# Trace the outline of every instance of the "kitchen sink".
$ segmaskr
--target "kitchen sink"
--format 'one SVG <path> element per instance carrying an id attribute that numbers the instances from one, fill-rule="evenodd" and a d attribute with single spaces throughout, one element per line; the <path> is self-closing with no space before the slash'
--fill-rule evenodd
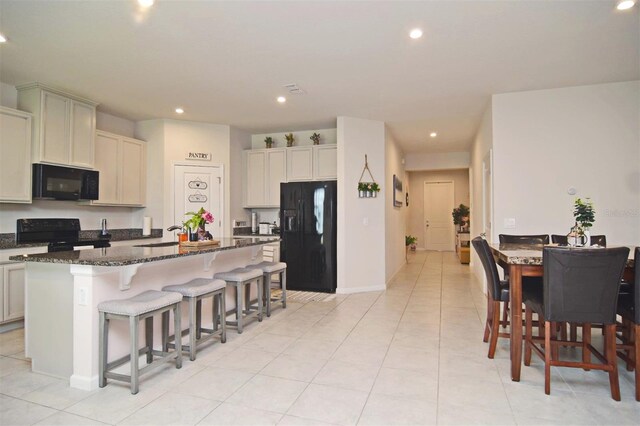
<path id="1" fill-rule="evenodd" d="M 178 242 L 162 242 L 160 243 L 153 243 L 138 245 L 134 245 L 134 247 L 166 247 L 175 246 L 179 244 Z"/>

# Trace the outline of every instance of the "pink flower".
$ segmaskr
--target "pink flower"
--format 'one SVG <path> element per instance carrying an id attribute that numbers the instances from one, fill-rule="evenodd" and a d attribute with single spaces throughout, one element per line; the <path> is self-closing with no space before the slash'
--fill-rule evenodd
<path id="1" fill-rule="evenodd" d="M 203 220 L 207 223 L 211 223 L 214 221 L 214 217 L 213 216 L 210 212 L 206 211 L 201 216 Z"/>

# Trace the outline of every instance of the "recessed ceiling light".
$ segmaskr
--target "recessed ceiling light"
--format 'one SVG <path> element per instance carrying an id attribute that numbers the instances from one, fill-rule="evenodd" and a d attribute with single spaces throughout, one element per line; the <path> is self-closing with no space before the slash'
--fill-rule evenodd
<path id="1" fill-rule="evenodd" d="M 184 109 L 180 107 L 179 107 L 175 109 L 175 112 L 178 114 L 182 114 L 184 113 Z"/>
<path id="2" fill-rule="evenodd" d="M 277 102 L 281 103 L 285 103 L 286 102 L 286 98 L 282 96 L 280 96 L 277 98 Z"/>
<path id="3" fill-rule="evenodd" d="M 619 10 L 627 10 L 631 8 L 636 4 L 636 0 L 618 0 L 616 7 Z"/>
<path id="4" fill-rule="evenodd" d="M 430 135 L 431 138 L 435 138 L 437 135 L 437 133 L 435 132 L 431 132 Z"/>
<path id="5" fill-rule="evenodd" d="M 138 0 L 138 4 L 142 7 L 146 7 L 144 8 L 150 7 L 154 4 L 155 0 Z"/>
<path id="6" fill-rule="evenodd" d="M 416 28 L 412 30 L 411 29 L 409 36 L 413 39 L 417 39 L 421 37 L 422 37 L 423 33 L 422 29 Z"/>
<path id="7" fill-rule="evenodd" d="M 7 38 L 2 34 L 0 34 L 0 43 L 4 43 L 7 42 Z"/>

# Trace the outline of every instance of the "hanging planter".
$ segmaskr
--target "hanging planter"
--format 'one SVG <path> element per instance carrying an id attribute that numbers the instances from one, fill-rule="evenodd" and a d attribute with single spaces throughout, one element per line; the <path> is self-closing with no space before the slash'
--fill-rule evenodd
<path id="1" fill-rule="evenodd" d="M 375 181 L 369 168 L 368 165 L 367 155 L 365 155 L 365 165 L 359 181 L 357 186 L 359 198 L 376 198 L 378 193 L 381 189 L 379 185 Z M 368 173 L 372 181 L 363 182 L 362 180 L 366 171 Z"/>

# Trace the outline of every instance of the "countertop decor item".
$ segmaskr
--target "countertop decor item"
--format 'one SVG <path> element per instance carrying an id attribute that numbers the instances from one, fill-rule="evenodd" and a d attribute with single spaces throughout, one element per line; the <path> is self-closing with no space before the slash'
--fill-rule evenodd
<path id="1" fill-rule="evenodd" d="M 588 197 L 583 200 L 577 197 L 574 202 L 574 209 L 573 213 L 575 220 L 575 224 L 567 236 L 568 244 L 574 246 L 590 246 L 590 229 L 595 221 L 595 212 L 592 201 Z"/>
<path id="2" fill-rule="evenodd" d="M 295 141 L 293 133 L 289 133 L 284 135 L 287 142 L 287 147 L 291 147 L 294 145 L 294 141 Z"/>
<path id="3" fill-rule="evenodd" d="M 381 190 L 380 186 L 376 183 L 368 166 L 368 161 L 366 153 L 365 155 L 365 164 L 360 178 L 357 186 L 358 190 L 359 198 L 377 198 L 377 193 Z M 365 172 L 369 172 L 368 173 L 371 179 L 372 180 L 368 182 L 363 180 Z"/>
<path id="4" fill-rule="evenodd" d="M 313 142 L 313 145 L 319 145 L 320 143 L 320 139 L 321 135 L 318 133 L 313 133 L 310 137 L 310 138 Z"/>
<path id="5" fill-rule="evenodd" d="M 266 148 L 269 149 L 273 147 L 273 144 L 274 142 L 272 137 L 268 136 L 269 137 L 266 137 L 264 141 L 266 145 Z"/>
<path id="6" fill-rule="evenodd" d="M 211 212 L 207 211 L 203 208 L 201 208 L 196 212 L 189 212 L 184 215 L 193 215 L 188 220 L 184 222 L 184 226 L 190 229 L 189 241 L 194 241 L 205 240 L 208 233 L 205 230 L 205 224 L 214 222 L 214 218 Z"/>

